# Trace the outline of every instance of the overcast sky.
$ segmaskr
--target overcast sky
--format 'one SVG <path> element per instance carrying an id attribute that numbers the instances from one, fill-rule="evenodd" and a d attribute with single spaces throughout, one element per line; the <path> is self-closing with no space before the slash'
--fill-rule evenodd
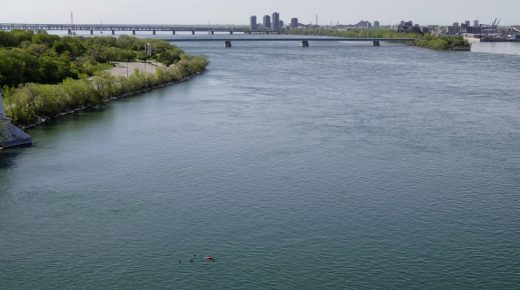
<path id="1" fill-rule="evenodd" d="M 297 16 L 302 24 L 315 23 L 315 15 L 319 14 L 319 24 L 341 23 L 345 24 L 356 23 L 362 19 L 371 21 L 378 20 L 383 24 L 397 23 L 401 20 L 410 20 L 422 24 L 449 24 L 462 21 L 479 19 L 483 23 L 491 23 L 495 17 L 502 18 L 502 24 L 520 24 L 520 0 L 437 0 L 433 1 L 413 0 L 256 0 L 149 0 L 137 1 L 133 0 L 0 0 L 0 22 L 49 23 L 70 23 L 70 13 L 73 12 L 75 23 L 99 23 L 102 18 L 103 23 L 120 24 L 133 23 L 168 24 L 247 24 L 250 15 L 262 16 L 277 11 L 281 14 L 281 19 L 286 21 Z"/>

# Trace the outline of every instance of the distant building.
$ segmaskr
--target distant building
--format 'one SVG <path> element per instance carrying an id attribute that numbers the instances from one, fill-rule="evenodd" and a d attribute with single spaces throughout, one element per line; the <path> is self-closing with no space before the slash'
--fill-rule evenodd
<path id="1" fill-rule="evenodd" d="M 293 18 L 291 19 L 290 28 L 298 28 L 299 24 L 298 18 Z"/>
<path id="2" fill-rule="evenodd" d="M 470 27 L 471 25 L 471 21 L 467 20 L 465 22 L 466 27 Z"/>
<path id="3" fill-rule="evenodd" d="M 407 21 L 409 22 L 401 21 L 399 26 L 397 27 L 397 31 L 400 32 L 407 32 L 405 33 L 413 32 L 414 30 L 414 28 L 413 21 Z"/>
<path id="4" fill-rule="evenodd" d="M 380 22 L 378 21 L 374 21 L 373 26 L 375 28 L 379 28 L 380 26 Z"/>
<path id="5" fill-rule="evenodd" d="M 275 12 L 273 12 L 272 15 L 272 27 L 271 27 L 273 31 L 279 31 L 280 29 L 280 17 L 279 13 Z"/>
<path id="6" fill-rule="evenodd" d="M 474 25 L 472 26 L 476 27 L 480 27 L 480 25 L 479 20 L 474 20 Z"/>
<path id="7" fill-rule="evenodd" d="M 370 28 L 372 27 L 372 23 L 368 21 L 362 20 L 358 22 L 355 26 L 355 27 L 362 28 Z"/>
<path id="8" fill-rule="evenodd" d="M 257 17 L 254 15 L 250 17 L 250 30 L 253 31 L 257 31 L 258 28 L 257 23 Z"/>
<path id="9" fill-rule="evenodd" d="M 265 15 L 263 18 L 263 25 L 264 29 L 271 29 L 271 17 L 269 15 Z"/>
<path id="10" fill-rule="evenodd" d="M 460 33 L 461 32 L 461 28 L 458 22 L 454 22 L 452 26 L 448 26 L 448 34 L 455 35 Z"/>

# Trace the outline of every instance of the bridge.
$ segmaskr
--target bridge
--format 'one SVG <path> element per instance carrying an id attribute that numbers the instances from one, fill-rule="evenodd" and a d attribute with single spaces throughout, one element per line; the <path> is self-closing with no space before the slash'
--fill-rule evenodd
<path id="1" fill-rule="evenodd" d="M 150 32 L 154 35 L 158 32 L 171 32 L 173 36 L 178 32 L 191 32 L 192 36 L 199 32 L 206 32 L 210 35 L 214 35 L 216 32 L 234 34 L 234 33 L 253 34 L 281 34 L 279 32 L 268 29 L 260 29 L 252 31 L 249 26 L 237 25 L 164 25 L 142 24 L 34 24 L 12 23 L 0 23 L 0 30 L 23 30 L 38 31 L 42 30 L 49 31 L 67 31 L 69 35 L 82 31 L 88 32 L 92 35 L 96 32 L 102 32 L 107 31 L 114 35 L 117 31 L 124 32 L 130 32 L 134 35 L 138 32 Z M 196 42 L 223 41 L 226 47 L 232 47 L 231 41 L 269 41 L 301 41 L 302 47 L 308 47 L 310 41 L 334 41 L 363 42 L 372 42 L 374 46 L 379 46 L 381 42 L 398 42 L 413 41 L 413 38 L 352 38 L 330 37 L 303 36 L 287 37 L 237 37 L 225 39 L 216 37 L 186 37 L 182 38 L 157 36 L 157 38 L 172 42 Z"/>
<path id="2" fill-rule="evenodd" d="M 252 31 L 249 26 L 237 25 L 164 25 L 142 24 L 34 24 L 12 23 L 0 23 L 0 30 L 29 30 L 36 31 L 40 30 L 55 31 L 67 31 L 69 35 L 77 31 L 86 31 L 93 35 L 96 32 L 110 32 L 114 35 L 117 31 L 130 32 L 135 35 L 138 32 L 151 32 L 155 35 L 158 32 L 171 32 L 174 36 L 176 32 L 190 32 L 194 35 L 197 32 L 208 32 L 208 34 L 213 34 L 216 32 L 225 32 L 230 34 L 237 33 L 251 34 L 254 33 L 263 33 L 265 34 L 276 33 L 275 31 L 268 29 L 260 29 Z"/>
<path id="3" fill-rule="evenodd" d="M 301 36 L 300 36 L 293 37 L 235 37 L 231 38 L 213 37 L 185 37 L 181 38 L 173 37 L 157 37 L 160 39 L 171 42 L 224 42 L 226 47 L 228 48 L 232 47 L 232 41 L 243 42 L 283 42 L 294 41 L 301 42 L 301 47 L 308 47 L 310 42 L 372 42 L 374 46 L 380 46 L 380 42 L 401 42 L 414 41 L 414 38 L 354 38 L 332 37 Z"/>

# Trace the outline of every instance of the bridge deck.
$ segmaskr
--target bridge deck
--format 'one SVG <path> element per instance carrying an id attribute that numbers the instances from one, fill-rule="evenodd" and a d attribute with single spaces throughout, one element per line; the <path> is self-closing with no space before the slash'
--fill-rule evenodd
<path id="1" fill-rule="evenodd" d="M 220 42 L 225 41 L 230 41 L 234 42 L 239 41 L 245 41 L 252 42 L 257 41 L 261 42 L 284 41 L 324 41 L 328 42 L 333 41 L 363 42 L 371 42 L 375 41 L 386 42 L 394 42 L 413 41 L 413 38 L 339 38 L 341 37 L 327 38 L 323 37 L 323 38 L 313 36 L 307 37 L 302 36 L 302 37 L 236 37 L 225 38 L 223 37 L 196 37 L 174 38 L 175 37 L 163 38 L 159 37 L 158 39 L 160 39 L 172 42 L 209 42 L 216 41 Z"/>

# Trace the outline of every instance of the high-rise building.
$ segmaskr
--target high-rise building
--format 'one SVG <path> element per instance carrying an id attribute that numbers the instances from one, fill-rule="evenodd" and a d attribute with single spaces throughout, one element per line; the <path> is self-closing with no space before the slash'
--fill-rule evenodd
<path id="1" fill-rule="evenodd" d="M 467 20 L 465 22 L 466 27 L 470 27 L 471 25 L 471 21 Z"/>
<path id="2" fill-rule="evenodd" d="M 250 17 L 250 30 L 252 31 L 256 31 L 258 29 L 257 24 L 257 17 L 254 15 Z"/>
<path id="3" fill-rule="evenodd" d="M 479 27 L 480 25 L 479 20 L 474 20 L 474 25 L 472 26 L 476 27 Z"/>
<path id="4" fill-rule="evenodd" d="M 291 19 L 290 28 L 298 28 L 299 24 L 298 18 L 293 18 Z"/>
<path id="5" fill-rule="evenodd" d="M 279 31 L 280 29 L 280 18 L 279 13 L 275 12 L 273 13 L 272 14 L 272 27 L 271 27 L 273 31 Z"/>
<path id="6" fill-rule="evenodd" d="M 265 15 L 263 18 L 263 25 L 264 29 L 270 29 L 271 27 L 271 17 L 269 15 Z"/>
<path id="7" fill-rule="evenodd" d="M 375 28 L 379 28 L 380 26 L 380 22 L 378 21 L 374 21 L 373 24 L 374 29 Z"/>

